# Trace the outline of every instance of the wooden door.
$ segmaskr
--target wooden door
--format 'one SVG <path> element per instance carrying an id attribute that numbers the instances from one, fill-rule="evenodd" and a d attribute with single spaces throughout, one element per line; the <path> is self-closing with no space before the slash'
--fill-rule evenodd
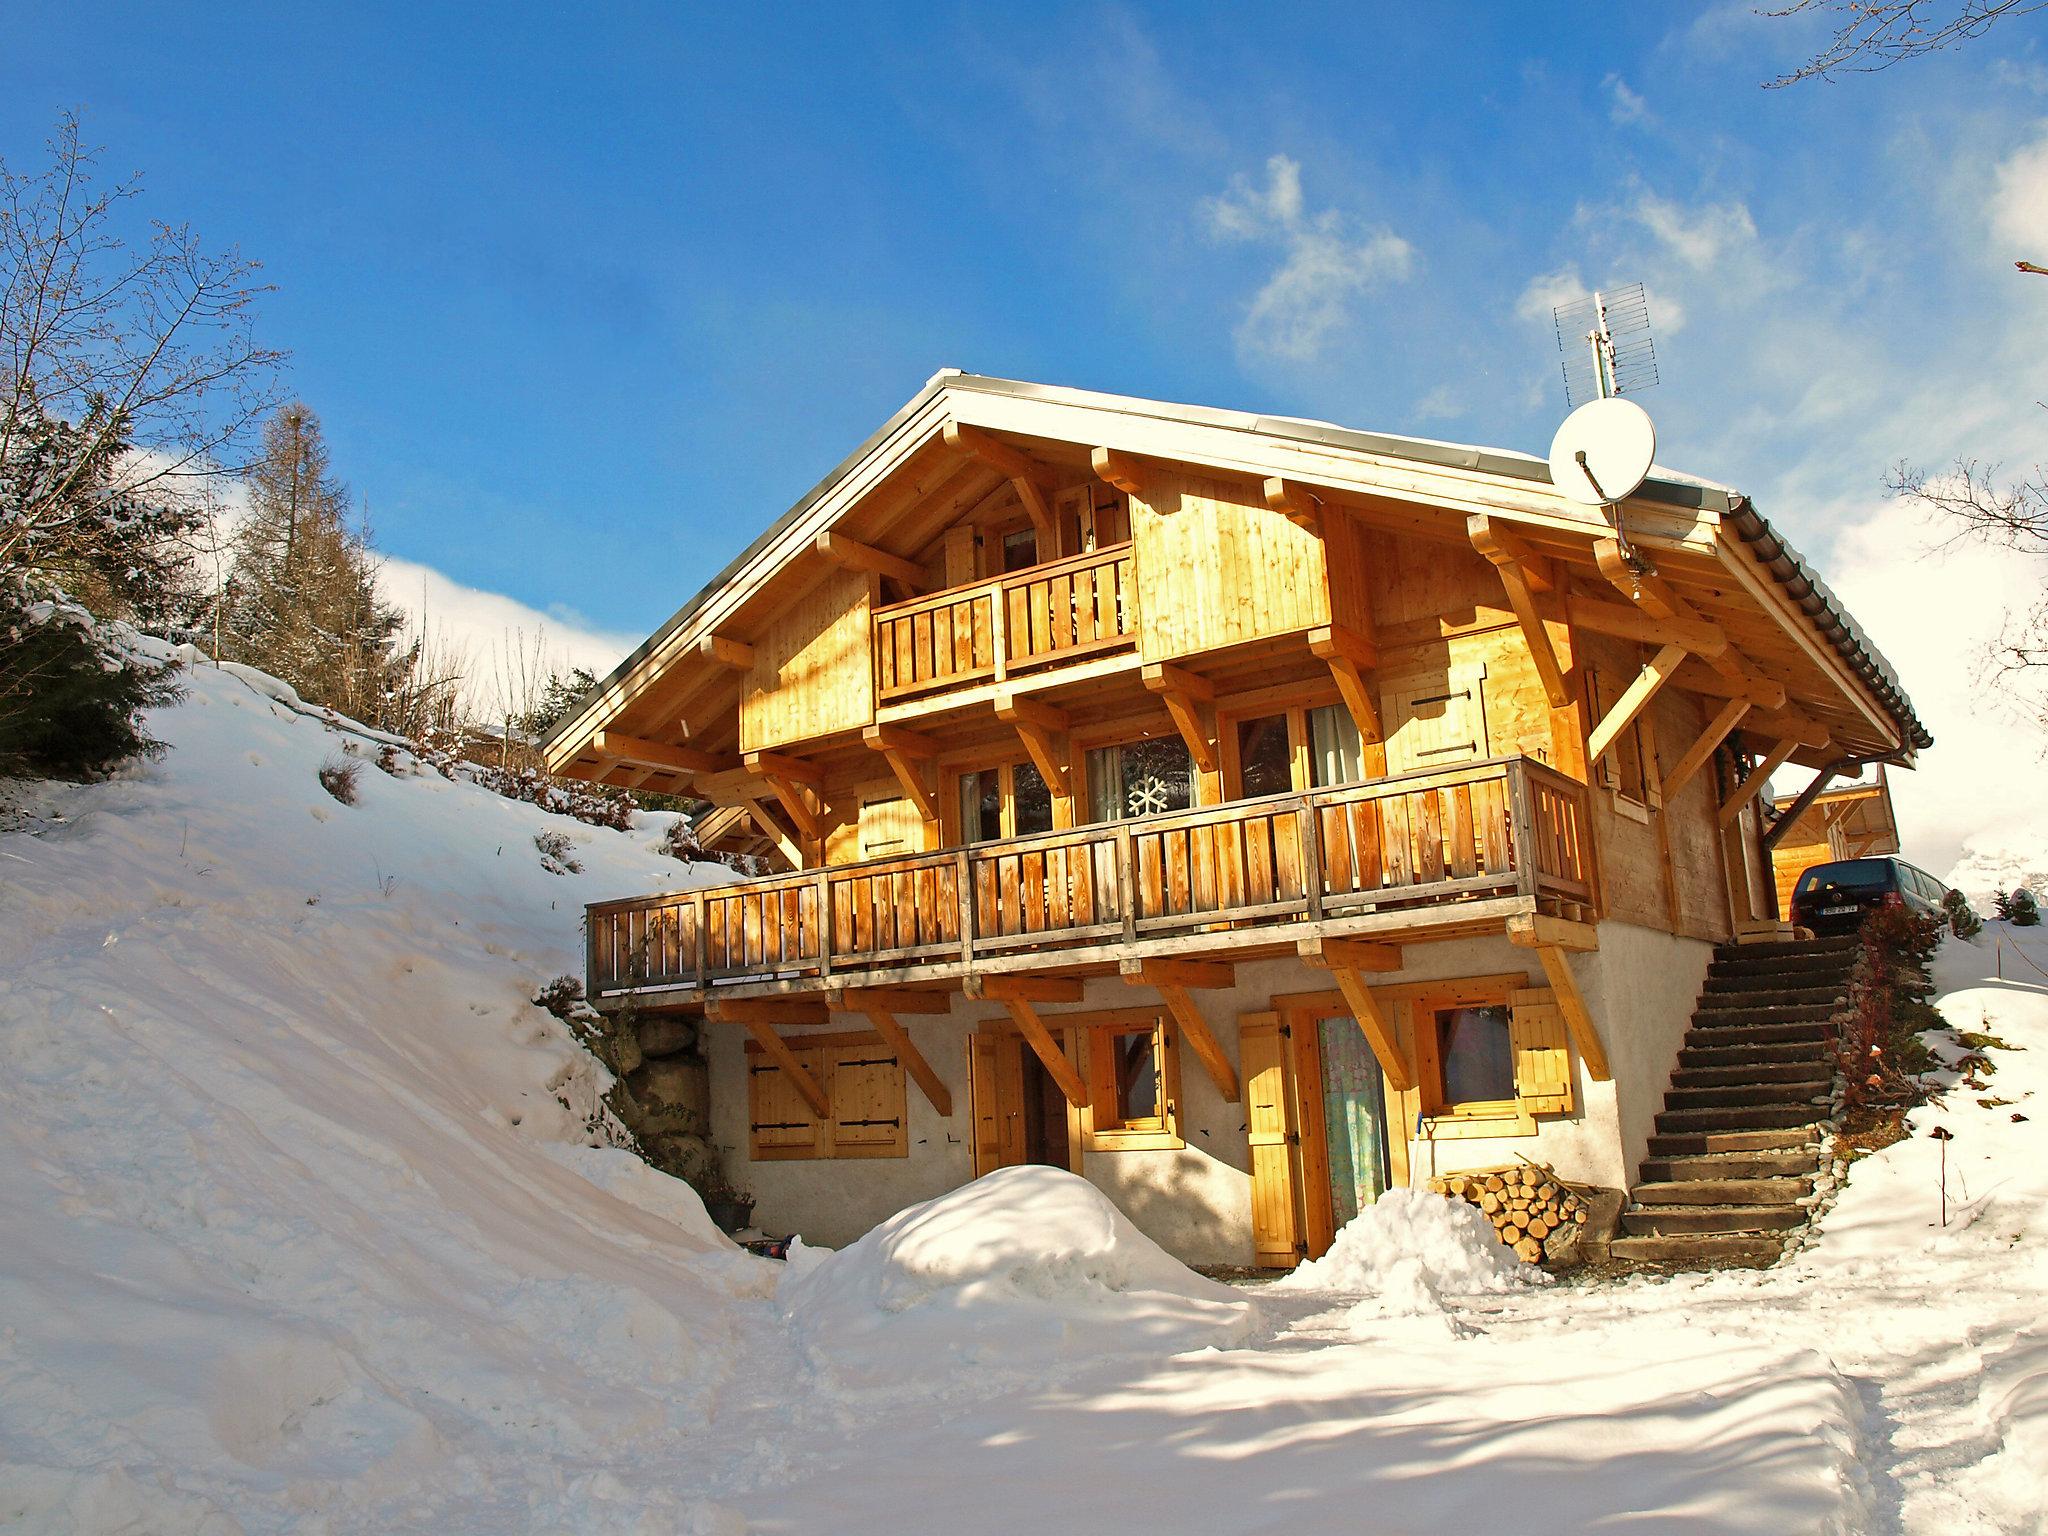
<path id="1" fill-rule="evenodd" d="M 998 1168 L 1019 1165 L 1029 1161 L 1023 1099 L 1022 1041 L 1014 1034 L 974 1033 L 968 1037 L 971 1109 L 974 1128 L 973 1167 L 976 1177 Z"/>
<path id="2" fill-rule="evenodd" d="M 1287 1033 L 1276 1018 L 1246 1018 L 1241 1027 L 1239 1047 L 1251 1166 L 1254 1261 L 1260 1267 L 1292 1267 L 1307 1256 L 1299 1151 Z"/>

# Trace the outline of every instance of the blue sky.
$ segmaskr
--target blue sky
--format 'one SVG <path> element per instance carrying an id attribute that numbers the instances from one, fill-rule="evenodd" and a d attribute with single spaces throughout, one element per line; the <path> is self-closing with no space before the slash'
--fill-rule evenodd
<path id="1" fill-rule="evenodd" d="M 609 635 L 646 633 L 942 365 L 1543 451 L 1563 404 L 1546 306 L 1580 284 L 1642 279 L 1650 288 L 1664 383 L 1647 394 L 1667 462 L 1739 485 L 1845 584 L 1874 540 L 1896 546 L 1880 483 L 1891 462 L 2031 451 L 2048 280 L 2013 275 L 2015 256 L 2048 260 L 2048 19 L 2020 21 L 1963 51 L 1879 75 L 1767 93 L 1757 83 L 1804 57 L 1817 31 L 1724 5 L 823 7 L 558 6 L 96 7 L 15 3 L 0 64 L 0 155 L 26 162 L 59 109 L 79 108 L 112 167 L 146 171 L 150 208 L 261 258 L 278 288 L 263 317 L 392 555 Z"/>

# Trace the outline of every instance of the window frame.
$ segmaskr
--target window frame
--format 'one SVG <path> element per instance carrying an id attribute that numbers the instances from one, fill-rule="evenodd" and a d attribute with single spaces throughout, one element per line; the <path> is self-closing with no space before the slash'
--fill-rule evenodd
<path id="1" fill-rule="evenodd" d="M 1178 747 L 1188 758 L 1189 810 L 1206 805 L 1204 775 L 1185 742 L 1169 722 L 1165 729 L 1145 733 L 1126 730 L 1098 738 L 1075 743 L 1074 821 L 1076 826 L 1095 826 L 1136 819 L 1129 815 L 1099 815 L 1094 800 L 1094 775 L 1090 768 L 1095 753 L 1158 741 L 1168 742 Z"/>
<path id="2" fill-rule="evenodd" d="M 909 1099 L 906 1073 L 901 1057 L 877 1034 L 867 1030 L 788 1037 L 788 1045 L 825 1091 L 833 1107 L 834 1117 L 825 1121 L 812 1114 L 781 1067 L 754 1040 L 743 1043 L 742 1066 L 747 1075 L 747 1154 L 749 1162 L 866 1160 L 909 1157 Z M 851 1141 L 841 1146 L 838 1135 L 844 1101 L 833 1092 L 835 1074 L 846 1064 L 872 1054 L 893 1058 L 893 1073 L 884 1090 L 898 1126 L 891 1141 Z M 764 1146 L 760 1144 L 760 1072 L 772 1072 L 790 1093 L 792 1113 L 800 1113 L 813 1132 L 809 1142 Z"/>
<path id="3" fill-rule="evenodd" d="M 1381 775 L 1375 774 L 1368 760 L 1371 743 L 1360 740 L 1360 778 L 1344 784 L 1316 785 L 1314 739 L 1309 717 L 1320 710 L 1331 710 L 1357 730 L 1342 701 L 1333 691 L 1317 689 L 1310 691 L 1289 690 L 1286 697 L 1264 701 L 1248 699 L 1219 708 L 1218 727 L 1222 792 L 1226 803 L 1254 798 L 1246 794 L 1240 732 L 1244 725 L 1267 719 L 1284 718 L 1287 724 L 1291 789 L 1275 793 L 1302 794 L 1369 783 Z"/>
<path id="4" fill-rule="evenodd" d="M 953 792 L 950 802 L 950 812 L 956 823 L 951 846 L 972 847 L 1020 836 L 1034 836 L 1060 830 L 1060 797 L 1052 793 L 1050 784 L 1045 784 L 1050 804 L 1051 825 L 1041 831 L 1026 833 L 1017 831 L 1016 775 L 1019 769 L 1027 768 L 1038 774 L 1037 766 L 1025 757 L 1010 757 L 998 760 L 964 764 L 952 769 Z M 997 774 L 999 832 L 992 838 L 969 835 L 966 815 L 965 786 L 970 781 L 989 771 Z"/>
<path id="5" fill-rule="evenodd" d="M 1089 1105 L 1081 1116 L 1084 1150 L 1092 1152 L 1179 1150 L 1187 1146 L 1180 1127 L 1181 1099 L 1178 1034 L 1169 1011 L 1162 1005 L 1134 1007 L 1061 1017 L 1056 1021 L 1074 1028 L 1084 1054 L 1080 1068 L 1089 1092 Z M 1111 1038 L 1150 1025 L 1159 1074 L 1160 1114 L 1139 1124 L 1103 1123 L 1114 1118 L 1114 1086 L 1106 1071 L 1114 1056 Z M 1102 1113 L 1106 1092 L 1109 1097 L 1110 1115 Z M 1056 1022 L 1049 1016 L 1045 1022 L 1050 1026 Z"/>

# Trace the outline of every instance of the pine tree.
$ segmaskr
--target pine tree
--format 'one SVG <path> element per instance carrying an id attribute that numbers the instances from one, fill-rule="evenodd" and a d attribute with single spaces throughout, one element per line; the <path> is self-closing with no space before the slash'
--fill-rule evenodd
<path id="1" fill-rule="evenodd" d="M 248 476 L 249 511 L 238 532 L 225 602 L 224 652 L 282 678 L 307 698 L 377 726 L 391 724 L 396 701 L 405 691 L 413 654 L 399 645 L 405 615 L 378 595 L 376 562 L 345 485 L 335 476 L 317 415 L 300 401 L 280 409 L 264 427 L 262 454 Z"/>
<path id="2" fill-rule="evenodd" d="M 2040 924 L 2041 920 L 2037 899 L 2030 889 L 2022 887 L 2011 892 L 2010 905 L 2010 920 L 2014 926 L 2035 926 Z"/>
<path id="3" fill-rule="evenodd" d="M 1972 907 L 1967 896 L 1959 890 L 1950 887 L 1943 899 L 1942 906 L 1952 932 L 1959 938 L 1970 939 L 1982 930 L 1982 922 Z"/>

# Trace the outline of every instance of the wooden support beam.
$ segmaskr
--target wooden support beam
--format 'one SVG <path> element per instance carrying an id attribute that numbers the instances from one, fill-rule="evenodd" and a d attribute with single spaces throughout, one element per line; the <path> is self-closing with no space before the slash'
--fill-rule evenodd
<path id="1" fill-rule="evenodd" d="M 927 781 L 925 770 L 919 765 L 937 758 L 940 746 L 930 738 L 896 726 L 878 725 L 865 728 L 864 737 L 869 747 L 882 753 L 893 774 L 925 822 L 936 823 L 941 819 L 936 786 Z"/>
<path id="2" fill-rule="evenodd" d="M 794 832 L 771 814 L 763 803 L 756 798 L 742 794 L 735 797 L 740 805 L 745 809 L 755 824 L 772 843 L 793 869 L 802 869 L 805 863 L 803 852 Z"/>
<path id="3" fill-rule="evenodd" d="M 1161 697 L 1196 766 L 1204 773 L 1216 773 L 1219 765 L 1213 710 L 1204 708 L 1214 700 L 1214 686 L 1206 680 L 1172 664 L 1154 663 L 1143 667 L 1143 680 L 1147 688 Z"/>
<path id="4" fill-rule="evenodd" d="M 1745 721 L 1744 732 L 1771 741 L 1790 739 L 1805 747 L 1816 750 L 1824 750 L 1832 744 L 1831 734 L 1826 727 L 1794 711 L 1765 709 L 1755 712 Z"/>
<path id="5" fill-rule="evenodd" d="M 1384 740 L 1384 733 L 1372 687 L 1365 674 L 1376 665 L 1377 651 L 1372 642 L 1341 626 L 1329 626 L 1308 631 L 1308 642 L 1311 652 L 1328 665 L 1339 692 L 1340 697 L 1365 743 L 1376 743 Z"/>
<path id="6" fill-rule="evenodd" d="M 1346 938 L 1314 937 L 1297 940 L 1297 954 L 1308 964 L 1324 967 L 1342 966 L 1367 972 L 1393 972 L 1402 969 L 1403 959 L 1401 946 Z"/>
<path id="7" fill-rule="evenodd" d="M 1086 1086 L 1079 1072 L 1036 1012 L 1033 998 L 1028 995 L 1009 993 L 998 996 L 1022 1035 L 1069 1102 L 1077 1108 L 1088 1108 L 1090 1101 Z"/>
<path id="8" fill-rule="evenodd" d="M 1752 707 L 1747 699 L 1738 698 L 1727 701 L 1672 769 L 1663 774 L 1661 787 L 1667 808 L 1685 786 L 1711 758 L 1714 752 Z"/>
<path id="9" fill-rule="evenodd" d="M 1658 619 L 1695 623 L 1703 622 L 1689 604 L 1659 576 L 1632 571 L 1623 555 L 1617 539 L 1597 539 L 1593 546 L 1597 565 L 1610 584 L 1634 606 Z M 1739 685 L 1743 695 L 1765 709 L 1783 708 L 1786 696 L 1784 688 L 1761 674 L 1732 647 L 1703 657 L 1709 668 L 1731 683 Z"/>
<path id="10" fill-rule="evenodd" d="M 1144 466 L 1136 459 L 1107 447 L 1098 447 L 1092 450 L 1091 463 L 1096 476 L 1132 496 L 1145 500 L 1146 476 Z"/>
<path id="11" fill-rule="evenodd" d="M 601 756 L 617 762 L 687 774 L 727 772 L 740 765 L 736 758 L 685 747 L 656 742 L 611 731 L 600 731 L 592 737 L 592 750 Z"/>
<path id="12" fill-rule="evenodd" d="M 1719 824 L 1724 827 L 1732 825 L 1748 805 L 1765 787 L 1772 773 L 1784 764 L 1801 743 L 1788 738 L 1777 742 L 1766 756 L 1721 807 L 1719 813 Z"/>
<path id="13" fill-rule="evenodd" d="M 824 777 L 823 770 L 814 764 L 776 752 L 755 751 L 744 754 L 744 765 L 750 771 L 763 777 L 774 776 L 791 782 L 813 787 L 822 785 Z"/>
<path id="14" fill-rule="evenodd" d="M 753 666 L 755 653 L 752 645 L 713 634 L 705 636 L 696 644 L 699 655 L 726 669 L 744 672 Z"/>
<path id="15" fill-rule="evenodd" d="M 1226 1103 L 1241 1102 L 1241 1085 L 1237 1069 L 1210 1029 L 1191 993 L 1187 988 L 1163 982 L 1153 984 L 1174 1020 L 1182 1038 L 1197 1057 Z"/>
<path id="16" fill-rule="evenodd" d="M 1014 726 L 1030 758 L 1054 796 L 1063 799 L 1072 795 L 1071 757 L 1068 714 L 1040 701 L 1005 691 L 996 695 L 994 706 L 998 718 Z"/>
<path id="17" fill-rule="evenodd" d="M 1264 479 L 1263 495 L 1268 507 L 1285 515 L 1288 520 L 1305 529 L 1319 534 L 1321 530 L 1321 499 L 1296 482 L 1277 476 Z"/>
<path id="18" fill-rule="evenodd" d="M 1689 691 L 1713 697 L 1747 699 L 1757 710 L 1782 711 L 1787 695 L 1784 685 L 1754 674 L 1738 673 L 1732 676 L 1713 668 L 1711 661 L 1704 659 L 1686 664 L 1678 680 L 1679 686 Z"/>
<path id="19" fill-rule="evenodd" d="M 799 834 L 812 842 L 820 841 L 825 836 L 826 824 L 824 813 L 805 798 L 804 783 L 788 776 L 779 765 L 795 761 L 776 757 L 773 764 L 754 760 L 771 758 L 774 754 L 748 754 L 748 766 L 765 780 Z M 796 764 L 808 770 L 809 765 Z"/>
<path id="20" fill-rule="evenodd" d="M 917 1084 L 941 1118 L 952 1118 L 951 1092 L 910 1038 L 907 1031 L 890 1008 L 871 1001 L 858 1005 L 883 1041 L 895 1052 L 907 1073 Z"/>
<path id="21" fill-rule="evenodd" d="M 898 725 L 882 724 L 867 727 L 864 732 L 865 742 L 874 750 L 895 752 L 916 761 L 928 761 L 936 758 L 942 750 L 941 744 L 933 737 Z"/>
<path id="22" fill-rule="evenodd" d="M 1565 615 L 1572 625 L 1602 634 L 1647 644 L 1680 644 L 1687 651 L 1703 657 L 1722 654 L 1730 644 L 1723 628 L 1709 621 L 1654 617 L 1634 607 L 1571 593 L 1565 599 Z"/>
<path id="23" fill-rule="evenodd" d="M 880 1008 L 895 1014 L 941 1016 L 950 1012 L 953 997 L 950 991 L 918 990 L 902 987 L 875 986 L 836 988 L 826 994 L 828 1006 L 836 1012 L 864 1012 L 871 1008 Z"/>
<path id="24" fill-rule="evenodd" d="M 949 421 L 942 427 L 942 439 L 951 447 L 980 459 L 1010 480 L 1042 540 L 1057 550 L 1060 532 L 1051 508 L 1052 472 L 1016 448 L 981 429 Z"/>
<path id="25" fill-rule="evenodd" d="M 1591 924 L 1540 913 L 1532 913 L 1509 917 L 1504 925 L 1509 940 L 1520 947 L 1531 948 L 1547 945 L 1570 951 L 1591 951 L 1598 948 L 1596 928 Z"/>
<path id="26" fill-rule="evenodd" d="M 1000 973 L 991 975 L 970 975 L 963 981 L 963 991 L 970 998 L 998 1001 L 1014 998 L 1036 1002 L 1059 1003 L 1077 1003 L 1083 999 L 1084 986 L 1080 978 Z"/>
<path id="27" fill-rule="evenodd" d="M 1227 989 L 1235 985 L 1235 966 L 1228 962 L 1166 958 L 1127 957 L 1119 962 L 1119 970 L 1125 980 L 1133 984 L 1169 985 L 1198 990 Z"/>
<path id="28" fill-rule="evenodd" d="M 1376 995 L 1364 979 L 1364 973 L 1351 966 L 1333 963 L 1329 967 L 1348 1008 L 1374 1054 L 1389 1085 L 1399 1091 L 1407 1091 L 1415 1086 L 1415 1077 L 1401 1053 L 1395 1028 Z"/>
<path id="29" fill-rule="evenodd" d="M 1590 1078 L 1600 1082 L 1611 1081 L 1612 1074 L 1598 1030 L 1571 969 L 1566 951 L 1556 944 L 1539 944 L 1535 951 Z"/>
<path id="30" fill-rule="evenodd" d="M 916 563 L 841 534 L 827 531 L 816 535 L 815 548 L 829 560 L 844 569 L 888 577 L 920 595 L 933 584 L 929 573 Z"/>
<path id="31" fill-rule="evenodd" d="M 1536 598 L 1539 591 L 1546 590 L 1553 580 L 1547 573 L 1539 577 L 1536 558 L 1485 514 L 1472 514 L 1467 519 L 1468 537 L 1475 550 L 1495 565 L 1551 707 L 1563 708 L 1571 701 L 1571 693 Z"/>
<path id="32" fill-rule="evenodd" d="M 1559 575 L 1551 558 L 1538 553 L 1510 528 L 1485 514 L 1471 514 L 1467 521 L 1468 538 L 1477 552 L 1497 566 L 1512 564 L 1521 567 L 1527 586 L 1536 594 L 1547 594 L 1559 586 Z"/>
<path id="33" fill-rule="evenodd" d="M 1678 644 L 1667 644 L 1648 662 L 1589 735 L 1587 748 L 1589 761 L 1597 763 L 1672 678 L 1688 653 Z"/>
<path id="34" fill-rule="evenodd" d="M 819 1120 L 829 1120 L 831 1116 L 829 1098 L 822 1087 L 769 1022 L 763 1018 L 749 1016 L 743 1020 L 748 1032 L 788 1077 Z"/>
<path id="35" fill-rule="evenodd" d="M 828 1023 L 829 1009 L 823 996 L 750 998 L 729 999 L 713 996 L 705 1005 L 707 1016 L 715 1022 L 742 1023 L 752 1020 L 779 1025 L 814 1025 Z"/>

